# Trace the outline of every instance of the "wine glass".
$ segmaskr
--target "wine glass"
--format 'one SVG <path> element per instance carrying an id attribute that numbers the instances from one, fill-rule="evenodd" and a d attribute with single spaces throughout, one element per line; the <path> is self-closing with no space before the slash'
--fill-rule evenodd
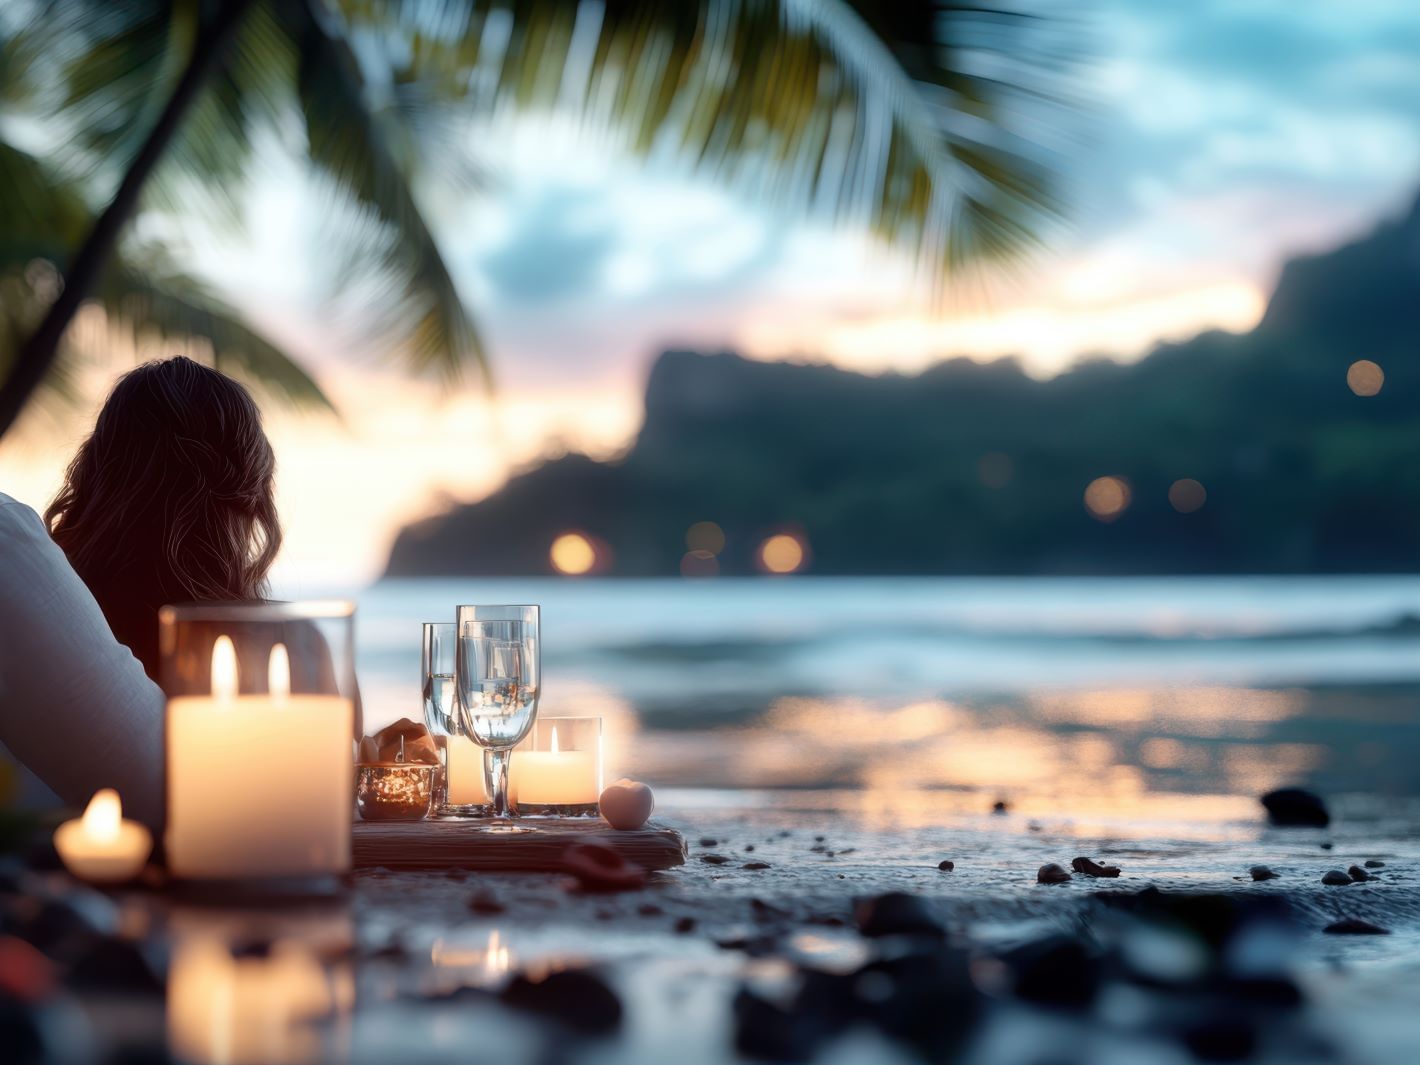
<path id="1" fill-rule="evenodd" d="M 484 748 L 486 781 L 493 820 L 486 828 L 497 831 L 528 831 L 512 823 L 515 812 L 508 795 L 508 774 L 511 751 L 528 733 L 536 717 L 540 680 L 539 606 L 533 605 L 462 605 L 457 608 L 457 649 L 456 672 L 457 709 L 464 733 Z"/>

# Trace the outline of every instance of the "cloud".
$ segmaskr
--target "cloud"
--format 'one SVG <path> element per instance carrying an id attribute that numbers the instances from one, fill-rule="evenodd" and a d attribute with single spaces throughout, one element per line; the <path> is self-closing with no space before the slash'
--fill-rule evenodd
<path id="1" fill-rule="evenodd" d="M 607 261 L 617 243 L 614 221 L 599 210 L 601 203 L 591 192 L 545 186 L 528 199 L 516 200 L 507 210 L 514 222 L 503 243 L 483 256 L 479 266 L 497 297 L 518 303 L 544 305 L 585 297 L 599 289 Z"/>

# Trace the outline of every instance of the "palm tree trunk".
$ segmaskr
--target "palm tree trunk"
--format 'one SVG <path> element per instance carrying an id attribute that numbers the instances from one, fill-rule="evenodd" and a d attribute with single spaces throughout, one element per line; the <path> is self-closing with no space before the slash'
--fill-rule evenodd
<path id="1" fill-rule="evenodd" d="M 188 63 L 155 125 L 130 164 L 110 204 L 100 214 L 66 270 L 62 290 L 37 329 L 21 347 L 0 390 L 0 438 L 9 430 L 35 389 L 41 383 L 56 358 L 63 335 L 82 302 L 87 297 L 109 261 L 120 232 L 135 211 L 143 185 L 170 144 L 185 115 L 221 59 L 252 0 L 225 0 L 207 25 L 199 29 Z"/>

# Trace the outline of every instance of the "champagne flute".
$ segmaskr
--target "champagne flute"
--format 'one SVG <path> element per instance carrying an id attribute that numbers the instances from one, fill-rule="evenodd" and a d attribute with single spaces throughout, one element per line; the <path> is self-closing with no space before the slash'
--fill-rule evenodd
<path id="1" fill-rule="evenodd" d="M 485 774 L 493 820 L 485 827 L 494 831 L 529 831 L 512 823 L 516 813 L 508 794 L 508 774 L 511 751 L 529 732 L 536 718 L 540 681 L 539 607 L 535 605 L 462 605 L 457 608 L 458 648 L 456 666 L 457 709 L 464 732 L 485 750 Z"/>

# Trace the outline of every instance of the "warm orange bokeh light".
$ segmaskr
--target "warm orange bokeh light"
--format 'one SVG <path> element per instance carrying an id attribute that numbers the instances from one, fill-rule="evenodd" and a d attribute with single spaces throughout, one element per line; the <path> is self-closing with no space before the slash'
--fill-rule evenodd
<path id="1" fill-rule="evenodd" d="M 790 574 L 801 568 L 805 560 L 805 549 L 798 537 L 788 534 L 777 534 L 768 538 L 759 546 L 758 557 L 761 566 L 765 571 L 775 574 Z"/>
<path id="2" fill-rule="evenodd" d="M 717 555 L 723 550 L 726 541 L 724 531 L 714 521 L 702 521 L 691 525 L 687 531 L 685 539 L 687 550 L 691 552 L 705 552 L 712 556 Z"/>
<path id="3" fill-rule="evenodd" d="M 1384 372 L 1378 364 L 1369 360 L 1358 360 L 1349 366 L 1346 377 L 1348 386 L 1355 395 L 1365 397 L 1374 396 L 1380 392 L 1384 383 Z"/>
<path id="4" fill-rule="evenodd" d="M 1128 483 L 1121 478 L 1113 476 L 1105 476 L 1094 479 L 1087 487 L 1084 494 L 1084 504 L 1089 513 L 1098 520 L 1108 522 L 1115 520 L 1130 504 L 1132 496 Z"/>
<path id="5" fill-rule="evenodd" d="M 1191 478 L 1184 478 L 1175 481 L 1169 488 L 1168 497 L 1170 504 L 1180 513 L 1191 513 L 1201 508 L 1207 500 L 1206 488 L 1198 481 Z"/>
<path id="6" fill-rule="evenodd" d="M 573 576 L 586 574 L 591 571 L 597 561 L 597 553 L 590 540 L 582 534 L 569 532 L 558 536 L 550 546 L 549 557 L 554 568 L 561 574 Z"/>

